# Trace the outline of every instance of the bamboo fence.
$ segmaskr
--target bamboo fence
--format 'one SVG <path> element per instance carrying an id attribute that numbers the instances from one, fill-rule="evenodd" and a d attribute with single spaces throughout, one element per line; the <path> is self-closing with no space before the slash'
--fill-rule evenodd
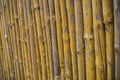
<path id="1" fill-rule="evenodd" d="M 0 80 L 120 80 L 120 0 L 0 0 Z"/>

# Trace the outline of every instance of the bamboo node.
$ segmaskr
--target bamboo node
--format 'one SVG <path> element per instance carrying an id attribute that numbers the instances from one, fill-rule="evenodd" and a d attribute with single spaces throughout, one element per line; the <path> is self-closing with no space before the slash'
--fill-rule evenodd
<path id="1" fill-rule="evenodd" d="M 51 16 L 50 18 L 51 22 L 55 22 L 56 21 L 55 16 Z"/>
<path id="2" fill-rule="evenodd" d="M 93 35 L 85 34 L 84 37 L 84 39 L 88 39 L 92 40 L 93 39 Z"/>
<path id="3" fill-rule="evenodd" d="M 8 38 L 8 36 L 6 32 L 4 36 L 5 40 L 9 39 Z"/>
<path id="4" fill-rule="evenodd" d="M 39 9 L 40 9 L 40 6 L 34 6 L 33 8 L 34 10 Z"/>

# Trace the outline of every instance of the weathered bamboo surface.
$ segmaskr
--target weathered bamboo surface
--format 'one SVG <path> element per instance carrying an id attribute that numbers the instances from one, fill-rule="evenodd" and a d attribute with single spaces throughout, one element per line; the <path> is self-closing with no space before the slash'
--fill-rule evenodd
<path id="1" fill-rule="evenodd" d="M 120 0 L 0 0 L 0 80 L 120 80 Z"/>

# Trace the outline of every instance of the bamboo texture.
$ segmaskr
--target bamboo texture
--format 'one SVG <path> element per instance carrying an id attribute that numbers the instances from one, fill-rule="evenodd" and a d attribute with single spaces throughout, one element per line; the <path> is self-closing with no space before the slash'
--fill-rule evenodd
<path id="1" fill-rule="evenodd" d="M 120 23 L 120 0 L 0 0 L 0 80 L 120 80 Z"/>

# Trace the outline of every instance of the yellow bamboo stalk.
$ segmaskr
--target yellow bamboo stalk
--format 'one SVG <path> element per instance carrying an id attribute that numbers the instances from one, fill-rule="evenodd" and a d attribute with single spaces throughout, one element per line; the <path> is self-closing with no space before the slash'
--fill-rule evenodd
<path id="1" fill-rule="evenodd" d="M 3 63 L 4 67 L 5 74 L 4 74 L 5 76 L 6 74 L 5 79 L 9 79 L 10 77 L 9 70 L 8 66 L 9 68 L 7 55 L 6 53 L 9 51 L 7 49 L 8 45 L 6 48 L 6 41 L 4 33 L 5 35 L 5 18 L 4 17 L 5 13 L 4 15 L 5 11 L 4 13 L 5 5 L 6 4 L 3 5 L 4 2 L 2 1 L 0 1 L 2 6 L 1 6 L 2 8 L 2 12 L 1 17 L 2 15 L 1 20 L 1 24 L 2 22 L 1 27 L 2 32 L 1 30 L 1 32 L 3 44 L 3 52 L 5 53 L 3 57 L 4 59 L 4 65 Z"/>
<path id="2" fill-rule="evenodd" d="M 40 52 L 41 54 L 40 53 L 41 58 L 42 70 L 42 78 L 43 80 L 47 80 L 47 75 L 46 62 L 46 58 L 45 49 L 44 40 L 44 36 L 42 28 L 41 17 L 40 15 L 38 2 L 39 1 L 35 0 L 34 1 L 35 14 L 37 29 L 39 41 Z"/>
<path id="3" fill-rule="evenodd" d="M 25 56 L 26 52 L 24 52 L 24 48 L 25 50 L 24 46 L 23 35 L 23 31 L 24 27 L 23 29 L 24 24 L 22 23 L 24 23 L 23 16 L 23 5 L 22 7 L 23 2 L 24 1 L 20 0 L 18 2 L 18 6 L 19 12 L 18 10 L 19 23 L 19 28 L 20 34 L 19 32 L 20 36 L 20 40 L 21 54 L 21 59 L 19 60 L 23 60 L 19 63 L 22 64 L 22 68 L 23 70 L 22 75 L 23 73 L 22 77 L 22 80 L 24 80 L 26 75 L 25 74 Z"/>
<path id="4" fill-rule="evenodd" d="M 93 26 L 92 28 L 93 24 L 91 23 L 93 23 L 92 19 L 93 21 L 92 16 L 92 0 L 87 1 L 89 0 L 83 0 L 83 7 L 84 21 L 84 33 L 85 47 L 86 61 L 86 80 L 96 80 L 95 69 L 95 59 L 94 54 L 95 56 L 94 49 L 94 43 L 93 36 L 94 38 L 93 31 Z"/>
<path id="5" fill-rule="evenodd" d="M 106 41 L 106 47 L 107 61 L 107 80 L 114 80 L 115 78 L 115 63 L 114 60 L 115 62 L 114 57 L 114 38 L 113 40 L 114 36 L 114 32 L 113 34 L 114 30 L 114 26 L 113 11 L 113 1 L 111 0 L 104 0 L 102 1 L 103 7 L 103 14 L 105 27 Z"/>
<path id="6" fill-rule="evenodd" d="M 75 20 L 74 7 L 74 0 L 66 0 L 67 9 L 68 15 L 68 22 L 69 26 L 70 40 L 70 46 L 71 50 L 72 62 L 72 66 L 73 76 L 73 80 L 77 80 L 78 78 L 78 72 L 77 59 L 76 45 L 76 41 L 75 30 Z"/>
<path id="7" fill-rule="evenodd" d="M 83 13 L 82 0 L 76 0 L 74 1 L 75 9 L 75 17 L 76 31 L 76 47 L 78 59 L 78 68 L 79 80 L 85 80 L 86 79 L 85 72 L 85 51 L 84 47 L 85 49 L 84 38 L 84 26 L 83 17 Z"/>
<path id="8" fill-rule="evenodd" d="M 44 38 L 45 47 L 46 61 L 47 71 L 47 75 L 48 79 L 54 80 L 53 79 L 53 63 L 51 51 L 52 49 L 50 45 L 48 45 L 49 43 L 52 44 L 50 42 L 52 41 L 47 40 L 47 36 L 45 27 L 44 16 L 44 10 L 43 1 L 41 0 L 39 0 L 40 10 L 41 20 L 43 32 Z M 48 47 L 49 47 L 49 48 L 48 49 Z"/>
<path id="9" fill-rule="evenodd" d="M 30 46 L 31 56 L 32 66 L 32 70 L 33 78 L 32 76 L 33 80 L 38 80 L 37 72 L 36 61 L 36 53 L 35 46 L 34 37 L 34 33 L 33 28 L 34 30 L 33 21 L 32 13 L 31 4 L 31 0 L 27 1 L 29 0 L 26 0 L 27 6 L 27 12 L 28 10 L 27 14 L 28 18 L 27 17 L 28 21 L 29 30 L 30 40 Z"/>
<path id="10" fill-rule="evenodd" d="M 93 20 L 94 32 L 95 46 L 95 51 L 96 55 L 95 53 L 96 63 L 96 79 L 99 80 L 106 80 L 106 58 L 105 43 L 105 35 L 103 23 L 102 20 L 103 20 L 102 16 L 103 18 L 102 13 L 102 0 L 99 0 L 95 1 L 97 0 L 92 0 L 93 10 Z"/>
<path id="11" fill-rule="evenodd" d="M 56 22 L 55 13 L 54 4 L 54 0 L 49 0 L 49 4 L 50 16 L 50 24 L 51 30 L 52 44 L 52 50 L 53 56 L 54 70 L 54 79 L 56 80 L 60 80 L 60 70 L 59 57 L 57 43 L 57 37 L 56 28 L 56 24 L 55 20 Z"/>
<path id="12" fill-rule="evenodd" d="M 71 65 L 72 67 L 71 61 L 71 57 L 70 44 L 69 32 L 68 23 L 67 14 L 66 1 L 64 0 L 60 0 L 60 6 L 61 10 L 60 8 L 61 12 L 62 20 L 62 24 L 63 38 L 64 50 L 65 64 L 65 79 L 67 80 L 71 80 L 72 78 L 72 69 Z"/>
<path id="13" fill-rule="evenodd" d="M 54 0 L 55 10 L 56 26 L 57 32 L 58 49 L 59 55 L 60 66 L 61 76 L 61 80 L 64 80 L 64 78 L 63 78 L 65 74 L 65 69 L 64 56 L 64 52 L 63 43 L 62 39 L 63 41 L 62 32 L 62 25 L 61 16 L 60 5 L 60 1 L 58 0 Z"/>
<path id="14" fill-rule="evenodd" d="M 120 76 L 120 66 L 119 68 L 120 64 L 120 61 L 119 63 L 120 55 L 119 57 L 120 51 L 120 4 L 119 6 L 120 2 L 119 0 L 114 0 L 114 37 L 115 35 L 114 40 L 114 44 L 115 58 L 115 80 L 119 80 L 120 78 L 119 74 Z"/>
<path id="15" fill-rule="evenodd" d="M 51 57 L 52 57 L 51 53 L 51 49 L 52 50 L 50 46 L 49 45 L 49 49 L 48 46 L 49 42 L 51 44 L 50 42 L 52 41 L 47 41 L 47 36 L 45 27 L 44 16 L 44 10 L 43 1 L 41 0 L 39 0 L 40 10 L 41 20 L 43 32 L 44 38 L 45 47 L 46 59 L 47 73 L 48 80 L 49 79 L 53 80 L 53 61 Z M 47 43 L 48 43 L 48 44 L 47 45 Z"/>
<path id="16" fill-rule="evenodd" d="M 42 69 L 41 62 L 40 53 L 38 40 L 37 27 L 36 22 L 35 24 L 35 19 L 34 6 L 34 2 L 33 1 L 36 1 L 34 0 L 32 1 L 32 12 L 34 25 L 34 32 L 35 40 L 36 54 L 36 58 L 38 71 L 38 80 L 42 80 Z"/>
<path id="17" fill-rule="evenodd" d="M 18 59 L 17 63 L 19 66 L 20 73 L 19 71 L 20 75 L 18 75 L 19 79 L 23 79 L 23 73 L 22 75 L 23 69 L 23 67 L 21 63 L 22 61 L 22 57 L 21 52 L 22 54 L 21 50 L 21 46 L 20 37 L 21 39 L 20 34 L 19 21 L 18 12 L 19 14 L 18 9 L 18 1 L 14 0 L 13 3 L 14 17 L 15 26 L 16 40 L 17 53 Z"/>
<path id="18" fill-rule="evenodd" d="M 24 21 L 23 32 L 23 40 L 25 55 L 25 65 L 26 71 L 25 69 L 26 73 L 26 78 L 24 79 L 29 80 L 33 79 L 32 78 L 31 66 L 30 55 L 30 51 L 29 38 L 29 34 L 28 25 L 27 12 L 26 0 L 23 0 L 23 8 L 24 6 L 23 10 L 24 14 L 23 13 L 24 17 Z"/>

